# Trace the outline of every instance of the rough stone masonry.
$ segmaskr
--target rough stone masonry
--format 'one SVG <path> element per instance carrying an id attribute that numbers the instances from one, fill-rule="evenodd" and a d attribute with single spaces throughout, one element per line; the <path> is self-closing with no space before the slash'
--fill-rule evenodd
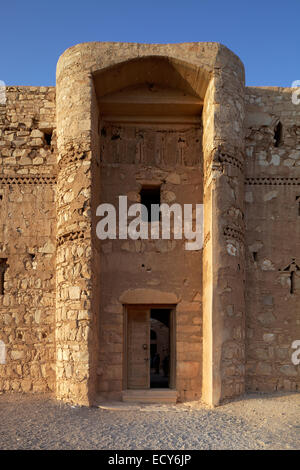
<path id="1" fill-rule="evenodd" d="M 99 399 L 120 399 L 127 387 L 128 349 L 126 318 L 129 307 L 164 306 L 174 311 L 173 352 L 174 388 L 179 401 L 200 399 L 213 406 L 249 391 L 294 391 L 300 388 L 300 366 L 292 362 L 293 342 L 300 339 L 300 106 L 292 102 L 292 89 L 272 87 L 245 87 L 243 66 L 238 57 L 219 43 L 192 43 L 165 45 L 114 43 L 84 43 L 67 49 L 58 61 L 56 87 L 6 87 L 6 102 L 0 105 L 0 339 L 1 343 L 0 392 L 53 392 L 58 399 L 79 404 L 92 404 Z M 184 251 L 184 240 L 99 240 L 96 236 L 96 208 L 102 202 L 116 204 L 119 195 L 127 195 L 129 202 L 140 202 L 143 188 L 158 188 L 161 202 L 204 203 L 204 248 L 197 251 Z"/>

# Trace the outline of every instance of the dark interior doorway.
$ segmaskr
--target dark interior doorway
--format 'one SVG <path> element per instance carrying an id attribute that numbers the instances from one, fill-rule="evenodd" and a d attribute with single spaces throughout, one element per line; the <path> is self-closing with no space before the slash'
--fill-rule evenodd
<path id="1" fill-rule="evenodd" d="M 170 383 L 170 319 L 171 309 L 151 309 L 150 312 L 150 388 L 168 388 Z"/>

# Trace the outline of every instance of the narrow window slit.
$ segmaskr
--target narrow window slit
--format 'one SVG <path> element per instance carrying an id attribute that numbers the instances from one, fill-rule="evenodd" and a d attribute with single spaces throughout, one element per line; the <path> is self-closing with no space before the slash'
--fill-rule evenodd
<path id="1" fill-rule="evenodd" d="M 53 130 L 51 129 L 41 129 L 41 133 L 42 131 L 44 134 L 44 139 L 45 143 L 47 146 L 51 146 L 52 137 L 53 133 Z"/>
<path id="2" fill-rule="evenodd" d="M 300 216 L 300 196 L 296 196 L 296 202 L 298 202 L 298 216 Z"/>
<path id="3" fill-rule="evenodd" d="M 147 212 L 148 212 L 146 221 L 151 222 L 151 221 L 155 222 L 159 221 L 159 213 L 155 215 L 153 219 L 151 217 L 151 206 L 154 205 L 160 205 L 160 186 L 146 186 L 141 189 L 140 193 L 141 203 L 143 205 L 147 208 Z"/>
<path id="4" fill-rule="evenodd" d="M 7 258 L 0 258 L 0 295 L 4 295 L 5 292 L 4 291 L 5 273 L 8 267 L 7 262 Z"/>
<path id="5" fill-rule="evenodd" d="M 279 121 L 277 125 L 275 126 L 274 133 L 274 145 L 275 147 L 279 147 L 282 142 L 282 125 L 280 121 Z"/>
<path id="6" fill-rule="evenodd" d="M 290 293 L 293 294 L 294 292 L 294 279 L 295 273 L 293 270 L 290 274 Z"/>

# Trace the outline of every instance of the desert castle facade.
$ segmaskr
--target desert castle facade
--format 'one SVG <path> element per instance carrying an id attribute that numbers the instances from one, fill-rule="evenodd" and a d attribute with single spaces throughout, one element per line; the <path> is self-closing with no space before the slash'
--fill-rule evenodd
<path id="1" fill-rule="evenodd" d="M 156 45 L 99 42 L 81 44 L 68 49 L 58 60 L 56 87 L 6 87 L 0 110 L 0 392 L 53 392 L 58 399 L 80 404 L 91 404 L 98 400 L 143 399 L 169 401 L 201 399 L 212 406 L 251 391 L 295 391 L 300 389 L 300 364 L 294 358 L 300 335 L 300 108 L 292 97 L 295 89 L 271 87 L 245 87 L 244 68 L 238 57 L 219 43 L 196 43 Z M 99 239 L 96 234 L 97 208 L 102 202 L 116 205 L 120 195 L 127 197 L 129 203 L 204 204 L 204 242 L 200 250 L 186 250 L 184 239 Z"/>

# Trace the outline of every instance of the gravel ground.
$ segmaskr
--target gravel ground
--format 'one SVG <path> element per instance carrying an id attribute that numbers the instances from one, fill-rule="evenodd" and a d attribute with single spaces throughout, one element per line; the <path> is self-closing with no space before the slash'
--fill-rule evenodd
<path id="1" fill-rule="evenodd" d="M 134 449 L 172 450 L 213 449 L 300 449 L 300 393 L 293 394 L 258 394 L 248 395 L 241 399 L 214 409 L 209 409 L 198 402 L 176 405 L 127 405 L 119 403 L 103 404 L 101 408 L 73 407 L 56 401 L 50 397 L 21 395 L 0 395 L 0 449 L 105 449 L 109 450 Z"/>

